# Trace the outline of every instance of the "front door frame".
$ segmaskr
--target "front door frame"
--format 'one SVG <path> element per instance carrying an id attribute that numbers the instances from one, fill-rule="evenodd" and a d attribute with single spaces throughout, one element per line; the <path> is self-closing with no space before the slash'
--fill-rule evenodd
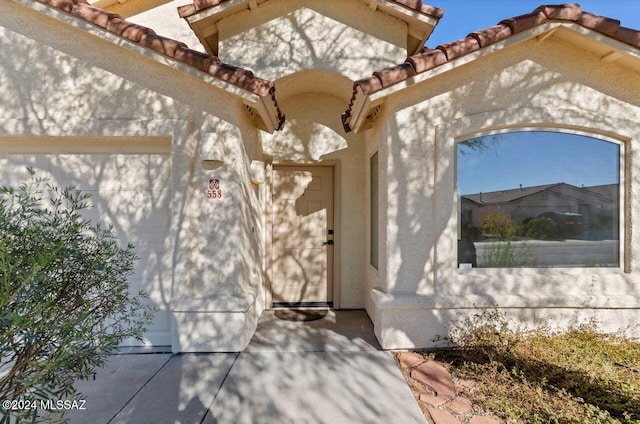
<path id="1" fill-rule="evenodd" d="M 333 215 L 334 225 L 333 268 L 332 270 L 333 276 L 332 299 L 328 299 L 333 305 L 333 309 L 340 309 L 340 244 L 341 237 L 340 210 L 340 165 L 339 161 L 324 161 L 311 163 L 303 162 L 274 162 L 267 164 L 266 177 L 266 181 L 265 234 L 265 260 L 264 264 L 265 274 L 265 282 L 264 286 L 265 294 L 265 309 L 273 309 L 272 287 L 271 282 L 273 278 L 273 204 L 273 174 L 274 166 L 283 167 L 289 166 L 294 167 L 323 167 L 332 168 L 333 172 Z"/>

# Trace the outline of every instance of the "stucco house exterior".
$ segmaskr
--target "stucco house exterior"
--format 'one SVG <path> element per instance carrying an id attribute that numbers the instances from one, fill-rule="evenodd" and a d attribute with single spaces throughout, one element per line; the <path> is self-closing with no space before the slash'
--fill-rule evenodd
<path id="1" fill-rule="evenodd" d="M 446 334 L 451 320 L 493 305 L 521 322 L 545 322 L 558 328 L 596 316 L 604 331 L 624 330 L 639 337 L 640 309 L 640 159 L 640 31 L 623 27 L 618 20 L 592 15 L 576 4 L 545 6 L 433 49 L 423 47 L 445 11 L 416 0 L 222 0 L 168 1 L 1 0 L 0 9 L 0 181 L 5 185 L 20 182 L 30 165 L 59 184 L 73 184 L 93 195 L 92 218 L 112 223 L 120 239 L 134 244 L 140 258 L 130 286 L 146 291 L 159 310 L 155 322 L 144 337 L 149 345 L 171 345 L 174 352 L 239 351 L 247 346 L 263 310 L 275 307 L 328 306 L 339 309 L 365 308 L 384 349 L 433 347 L 435 336 Z M 460 216 L 456 190 L 456 143 L 481 135 L 536 130 L 587 135 L 620 145 L 620 257 L 616 267 L 459 269 L 457 258 Z"/>
<path id="2" fill-rule="evenodd" d="M 579 187 L 563 182 L 551 184 L 528 187 L 522 187 L 492 192 L 478 193 L 463 195 L 461 199 L 462 207 L 462 219 L 468 218 L 468 225 L 481 226 L 487 216 L 493 213 L 504 213 L 509 215 L 513 221 L 523 221 L 551 211 L 562 213 L 569 213 L 578 214 L 586 223 L 599 220 L 599 211 L 612 211 L 619 192 L 618 184 Z M 466 210 L 471 213 L 465 214 Z"/>

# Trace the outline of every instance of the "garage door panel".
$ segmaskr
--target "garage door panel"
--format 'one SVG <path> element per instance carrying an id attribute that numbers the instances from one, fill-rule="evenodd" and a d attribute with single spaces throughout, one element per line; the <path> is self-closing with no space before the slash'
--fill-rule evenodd
<path id="1" fill-rule="evenodd" d="M 164 191 L 165 187 L 170 184 L 170 155 L 156 155 L 122 154 L 114 155 L 98 154 L 96 155 L 64 155 L 51 157 L 51 168 L 58 170 L 57 180 L 64 185 L 74 185 L 81 190 L 104 191 Z"/>
<path id="2" fill-rule="evenodd" d="M 154 321 L 148 328 L 155 331 L 164 330 L 168 332 L 169 330 L 169 307 L 170 299 L 163 297 L 157 289 L 149 291 L 133 283 L 130 287 L 130 292 L 133 294 L 137 294 L 141 291 L 148 294 L 148 298 L 143 298 L 142 303 L 145 305 L 153 306 L 159 309 Z"/>
<path id="3" fill-rule="evenodd" d="M 170 250 L 164 246 L 164 243 L 144 244 L 134 244 L 136 255 L 139 257 L 135 264 L 131 280 L 147 282 L 149 284 L 155 284 L 161 281 L 165 286 L 171 278 L 171 259 Z M 151 290 L 145 288 L 148 294 Z"/>
<path id="4" fill-rule="evenodd" d="M 30 175 L 27 171 L 28 166 L 38 170 L 38 175 L 47 178 L 52 178 L 49 165 L 49 161 L 46 157 L 30 155 L 10 155 L 0 152 L 0 177 L 3 185 L 8 185 L 14 187 L 18 187 L 18 185 L 30 179 Z"/>
<path id="5" fill-rule="evenodd" d="M 72 185 L 84 191 L 120 191 L 124 190 L 143 191 L 164 191 L 166 186 L 171 184 L 170 167 L 171 160 L 169 154 L 153 155 L 134 155 L 130 154 L 108 155 L 104 154 L 92 155 L 66 155 L 57 156 L 53 154 L 19 154 L 3 151 L 0 145 L 0 173 L 3 183 L 14 184 L 21 183 L 30 177 L 26 168 L 31 167 L 38 171 L 37 176 L 51 179 L 58 185 L 64 187 Z"/>
<path id="6" fill-rule="evenodd" d="M 83 212 L 83 216 L 91 220 L 99 220 L 107 224 L 111 224 L 119 235 L 126 235 L 132 239 L 157 240 L 160 233 L 164 234 L 170 223 L 170 205 L 169 190 L 163 193 L 159 192 L 154 193 L 129 191 L 120 192 L 116 191 L 82 191 L 92 196 L 89 200 L 91 207 Z"/>
<path id="7" fill-rule="evenodd" d="M 133 243 L 137 257 L 133 274 L 129 278 L 130 291 L 136 293 L 141 290 L 150 296 L 143 301 L 158 308 L 156 316 L 144 338 L 148 344 L 170 345 L 170 318 L 169 309 L 171 277 L 170 231 L 171 211 L 171 172 L 170 145 L 164 138 L 161 144 L 129 139 L 132 145 L 122 142 L 91 144 L 78 139 L 60 140 L 56 145 L 48 138 L 41 143 L 33 140 L 23 143 L 0 139 L 0 184 L 16 187 L 30 178 L 26 167 L 35 168 L 37 177 L 46 177 L 61 188 L 72 185 L 90 195 L 92 207 L 82 212 L 84 217 L 92 221 L 113 225 L 117 238 L 124 245 Z M 124 345 L 136 345 L 141 343 L 128 339 Z"/>
<path id="8" fill-rule="evenodd" d="M 130 292 L 135 295 L 141 291 L 147 294 L 149 298 L 143 298 L 141 302 L 144 305 L 154 306 L 157 310 L 153 321 L 149 324 L 141 342 L 134 339 L 128 339 L 121 343 L 122 346 L 155 345 L 158 346 L 167 346 L 171 344 L 170 329 L 170 310 L 169 306 L 170 298 L 168 297 L 169 291 L 164 289 L 170 284 L 166 281 L 162 282 L 158 281 L 152 282 L 147 281 L 143 283 L 130 280 Z"/>

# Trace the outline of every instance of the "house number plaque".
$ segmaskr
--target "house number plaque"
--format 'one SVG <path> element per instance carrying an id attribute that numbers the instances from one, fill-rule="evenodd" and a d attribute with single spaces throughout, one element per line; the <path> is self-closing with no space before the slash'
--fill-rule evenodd
<path id="1" fill-rule="evenodd" d="M 209 182 L 209 186 L 207 190 L 206 197 L 209 199 L 218 199 L 222 198 L 222 191 L 220 187 L 220 181 L 217 179 L 210 179 Z"/>

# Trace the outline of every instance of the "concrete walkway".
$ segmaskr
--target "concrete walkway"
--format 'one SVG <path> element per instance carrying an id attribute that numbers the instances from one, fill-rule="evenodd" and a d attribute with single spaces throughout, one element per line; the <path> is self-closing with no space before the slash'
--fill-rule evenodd
<path id="1" fill-rule="evenodd" d="M 98 371 L 94 380 L 80 382 L 78 388 L 86 399 L 85 410 L 68 413 L 71 424 L 98 423 L 234 423 L 426 423 L 424 417 L 390 353 L 381 350 L 374 336 L 371 322 L 364 311 L 331 311 L 321 320 L 306 322 L 294 322 L 277 319 L 272 311 L 266 311 L 260 319 L 258 329 L 247 349 L 240 353 L 189 354 L 172 355 L 168 353 L 120 354 L 111 357 L 107 367 Z"/>

